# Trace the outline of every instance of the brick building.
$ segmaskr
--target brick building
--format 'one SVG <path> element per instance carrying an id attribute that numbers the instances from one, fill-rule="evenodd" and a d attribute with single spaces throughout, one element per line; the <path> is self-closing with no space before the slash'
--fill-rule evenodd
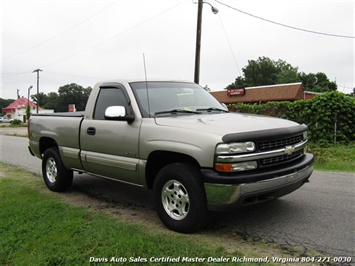
<path id="1" fill-rule="evenodd" d="M 227 104 L 238 103 L 262 103 L 272 101 L 290 101 L 310 99 L 316 95 L 310 92 L 303 92 L 303 86 L 301 82 L 299 83 L 280 84 L 264 86 L 250 87 L 243 89 L 227 90 L 210 92 L 219 102 Z"/>

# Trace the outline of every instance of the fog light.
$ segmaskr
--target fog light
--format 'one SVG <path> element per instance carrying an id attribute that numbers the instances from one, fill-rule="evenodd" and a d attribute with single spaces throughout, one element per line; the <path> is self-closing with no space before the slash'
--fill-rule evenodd
<path id="1" fill-rule="evenodd" d="M 252 170 L 257 168 L 257 162 L 255 161 L 251 161 L 249 162 L 237 163 L 232 165 L 232 172 L 241 171 Z"/>
<path id="2" fill-rule="evenodd" d="M 245 162 L 230 164 L 215 164 L 215 168 L 217 171 L 224 172 L 235 172 L 251 170 L 257 169 L 257 162 L 255 161 L 248 161 L 250 162 Z"/>

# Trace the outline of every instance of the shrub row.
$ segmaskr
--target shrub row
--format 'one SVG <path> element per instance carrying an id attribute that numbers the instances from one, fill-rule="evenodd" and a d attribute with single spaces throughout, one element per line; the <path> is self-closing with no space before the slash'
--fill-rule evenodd
<path id="1" fill-rule="evenodd" d="M 299 123 L 308 125 L 309 131 L 309 137 L 311 141 L 320 143 L 341 142 L 350 142 L 355 140 L 355 98 L 336 91 L 334 92 L 328 92 L 317 96 L 311 100 L 300 100 L 292 102 L 269 102 L 262 104 L 244 104 L 242 103 L 232 104 L 228 106 L 231 111 L 272 116 L 292 120 Z"/>

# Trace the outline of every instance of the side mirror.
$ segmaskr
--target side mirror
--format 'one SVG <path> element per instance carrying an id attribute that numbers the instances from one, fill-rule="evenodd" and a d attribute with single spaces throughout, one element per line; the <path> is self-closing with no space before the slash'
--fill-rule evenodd
<path id="1" fill-rule="evenodd" d="M 133 122 L 134 120 L 134 115 L 127 114 L 126 108 L 123 106 L 109 106 L 105 111 L 105 119 L 110 120 L 125 121 L 129 122 Z"/>

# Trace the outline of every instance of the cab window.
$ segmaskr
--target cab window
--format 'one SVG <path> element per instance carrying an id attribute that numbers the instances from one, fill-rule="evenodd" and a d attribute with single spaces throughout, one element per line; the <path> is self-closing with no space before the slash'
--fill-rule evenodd
<path id="1" fill-rule="evenodd" d="M 105 111 L 108 107 L 113 106 L 122 106 L 126 107 L 127 110 L 128 106 L 128 101 L 122 89 L 118 88 L 109 88 L 103 87 L 105 88 L 101 88 L 98 96 L 96 104 L 93 118 L 97 120 L 104 120 L 105 118 Z"/>

